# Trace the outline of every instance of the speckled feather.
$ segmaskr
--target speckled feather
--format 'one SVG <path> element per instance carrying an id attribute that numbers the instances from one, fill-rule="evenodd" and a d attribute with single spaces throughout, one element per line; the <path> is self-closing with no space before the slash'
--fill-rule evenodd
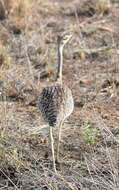
<path id="1" fill-rule="evenodd" d="M 43 117 L 45 121 L 49 123 L 49 125 L 53 127 L 59 124 L 61 120 L 62 121 L 66 119 L 65 118 L 69 116 L 73 110 L 73 100 L 72 96 L 71 91 L 67 86 L 59 84 L 55 83 L 57 84 L 44 88 L 41 94 L 41 96 L 39 102 L 39 107 L 41 111 Z"/>

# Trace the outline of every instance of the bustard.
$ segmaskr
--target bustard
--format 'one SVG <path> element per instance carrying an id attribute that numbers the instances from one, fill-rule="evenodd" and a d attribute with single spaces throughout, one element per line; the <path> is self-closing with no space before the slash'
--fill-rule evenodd
<path id="1" fill-rule="evenodd" d="M 58 135 L 56 151 L 56 160 L 58 163 L 59 159 L 59 145 L 61 137 L 61 129 L 62 125 L 67 117 L 73 112 L 74 104 L 71 90 L 65 85 L 62 82 L 62 77 L 63 57 L 63 49 L 65 44 L 71 39 L 72 35 L 70 34 L 68 35 L 58 36 L 57 40 L 58 46 L 58 63 L 56 79 L 52 85 L 44 88 L 41 94 L 38 105 L 44 119 L 49 125 L 50 133 L 51 148 L 52 152 L 53 166 L 55 172 L 57 172 L 56 169 L 55 161 L 54 148 L 53 128 L 54 127 L 58 127 Z"/>

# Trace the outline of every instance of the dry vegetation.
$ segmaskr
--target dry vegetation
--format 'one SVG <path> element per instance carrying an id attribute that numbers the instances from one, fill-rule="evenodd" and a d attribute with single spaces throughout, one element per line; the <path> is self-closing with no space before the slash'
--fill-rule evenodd
<path id="1" fill-rule="evenodd" d="M 63 190 L 118 190 L 119 184 L 119 62 L 119 3 L 115 0 L 111 1 L 107 0 L 66 0 L 62 1 L 54 0 L 15 0 L 0 0 L 0 189 L 9 190 Z M 61 148 L 61 164 L 57 165 L 59 175 L 56 175 L 52 170 L 51 154 L 48 141 L 48 129 L 41 117 L 36 105 L 38 97 L 41 91 L 42 87 L 53 81 L 55 73 L 57 60 L 56 43 L 57 34 L 65 31 L 73 33 L 73 39 L 67 46 L 64 52 L 63 80 L 72 89 L 75 102 L 75 109 L 73 114 L 65 124 L 63 128 L 63 136 Z M 56 139 L 57 128 L 54 132 Z"/>

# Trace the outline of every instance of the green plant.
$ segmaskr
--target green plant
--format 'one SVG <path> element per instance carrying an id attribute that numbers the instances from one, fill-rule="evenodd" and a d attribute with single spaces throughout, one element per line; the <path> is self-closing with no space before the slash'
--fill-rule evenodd
<path id="1" fill-rule="evenodd" d="M 96 140 L 96 136 L 98 131 L 96 128 L 92 128 L 92 122 L 91 118 L 85 118 L 84 121 L 84 125 L 82 129 L 83 139 L 84 137 L 85 142 L 89 144 L 94 144 Z"/>
<path id="2" fill-rule="evenodd" d="M 21 166 L 25 168 L 29 168 L 30 166 L 30 165 L 29 161 L 25 160 L 22 151 L 19 146 L 15 146 L 10 143 L 14 140 L 13 138 L 9 132 L 10 131 L 3 129 L 5 128 L 0 128 L 0 166 L 5 169 L 6 169 L 10 166 L 12 166 L 18 171 Z"/>

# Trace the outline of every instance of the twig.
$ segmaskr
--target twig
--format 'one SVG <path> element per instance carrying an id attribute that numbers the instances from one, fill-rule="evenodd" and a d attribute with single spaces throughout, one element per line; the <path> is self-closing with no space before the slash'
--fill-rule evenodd
<path id="1" fill-rule="evenodd" d="M 3 174 L 12 184 L 17 190 L 20 190 L 14 183 L 4 172 L 1 168 L 0 170 L 2 174 L 3 172 Z"/>

